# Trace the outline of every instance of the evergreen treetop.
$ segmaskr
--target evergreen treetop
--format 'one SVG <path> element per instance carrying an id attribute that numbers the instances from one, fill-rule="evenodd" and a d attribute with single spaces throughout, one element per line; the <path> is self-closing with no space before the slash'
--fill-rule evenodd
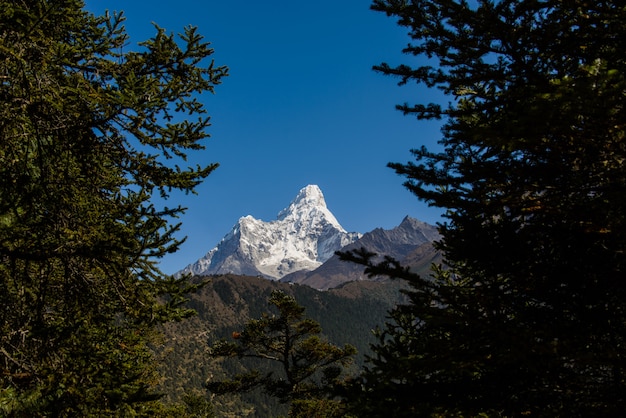
<path id="1" fill-rule="evenodd" d="M 416 161 L 389 164 L 391 168 L 407 178 L 406 187 L 419 198 L 446 211 L 437 248 L 444 253 L 446 268 L 435 268 L 432 278 L 418 277 L 391 260 L 375 264 L 370 254 L 354 252 L 343 256 L 369 266 L 370 271 L 407 279 L 412 284 L 411 303 L 392 312 L 392 320 L 382 332 L 368 371 L 364 375 L 365 397 L 356 405 L 372 417 L 395 411 L 396 416 L 434 415 L 551 416 L 612 416 L 624 408 L 626 356 L 624 349 L 626 240 L 624 236 L 626 175 L 624 160 L 626 69 L 624 54 L 626 8 L 616 2 L 540 1 L 375 0 L 373 8 L 394 17 L 409 30 L 410 43 L 403 51 L 426 60 L 417 66 L 380 64 L 375 70 L 400 78 L 400 83 L 419 83 L 442 90 L 450 104 L 424 103 L 399 105 L 400 110 L 419 119 L 444 118 L 440 153 L 422 147 L 412 151 Z"/>
<path id="2" fill-rule="evenodd" d="M 95 16 L 85 11 L 82 0 L 0 1 L 0 187 L 0 410 L 6 416 L 35 416 L 120 415 L 145 412 L 158 396 L 150 391 L 156 382 L 148 346 L 156 323 L 190 316 L 191 311 L 182 307 L 185 292 L 192 289 L 182 281 L 163 276 L 155 263 L 158 258 L 177 249 L 181 241 L 173 237 L 179 226 L 171 221 L 185 209 L 179 206 L 159 209 L 150 198 L 156 193 L 165 198 L 172 189 L 190 192 L 218 165 L 181 167 L 190 152 L 202 149 L 210 122 L 199 94 L 212 91 L 228 70 L 211 62 L 212 50 L 192 26 L 177 37 L 156 26 L 154 37 L 130 49 L 121 14 Z"/>

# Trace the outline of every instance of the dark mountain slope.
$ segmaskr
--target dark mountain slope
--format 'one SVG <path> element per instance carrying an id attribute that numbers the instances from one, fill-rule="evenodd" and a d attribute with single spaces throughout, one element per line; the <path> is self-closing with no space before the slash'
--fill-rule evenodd
<path id="1" fill-rule="evenodd" d="M 433 262 L 439 262 L 441 258 L 432 247 L 432 242 L 440 238 L 436 227 L 407 216 L 398 226 L 390 230 L 379 228 L 365 234 L 357 241 L 344 247 L 341 251 L 346 251 L 363 248 L 380 256 L 388 255 L 408 266 L 413 270 L 421 274 L 428 274 L 428 270 Z M 302 271 L 285 276 L 281 281 L 304 284 L 317 289 L 329 289 L 350 281 L 367 280 L 363 266 L 339 260 L 339 256 L 335 255 L 318 268 L 310 272 Z"/>
<path id="2" fill-rule="evenodd" d="M 337 288 L 324 292 L 303 285 L 282 283 L 257 277 L 225 275 L 208 277 L 197 277 L 192 280 L 210 280 L 209 284 L 190 297 L 189 305 L 198 311 L 198 315 L 182 322 L 166 325 L 163 343 L 155 349 L 160 358 L 165 379 L 162 383 L 163 390 L 172 399 L 178 399 L 185 393 L 205 393 L 202 384 L 211 376 L 222 376 L 236 372 L 237 364 L 209 359 L 207 342 L 222 338 L 230 338 L 232 332 L 240 329 L 248 320 L 259 317 L 268 310 L 267 300 L 273 290 L 279 289 L 295 297 L 299 304 L 306 308 L 306 315 L 320 323 L 324 333 L 330 341 L 338 345 L 352 344 L 360 351 L 356 363 L 361 364 L 370 344 L 374 341 L 371 330 L 384 323 L 388 311 L 400 300 L 399 287 L 403 284 L 395 281 L 379 282 L 366 281 L 346 283 Z M 244 416 L 245 409 L 256 411 L 246 416 L 257 417 L 275 416 L 282 410 L 270 400 L 255 394 L 241 398 L 214 398 L 221 415 Z"/>

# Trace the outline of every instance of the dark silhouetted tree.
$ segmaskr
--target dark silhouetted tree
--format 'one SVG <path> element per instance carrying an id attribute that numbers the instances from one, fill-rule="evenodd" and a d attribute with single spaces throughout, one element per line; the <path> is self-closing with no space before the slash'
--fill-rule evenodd
<path id="1" fill-rule="evenodd" d="M 308 416 L 311 412 L 323 414 L 318 416 L 335 416 L 342 410 L 338 403 L 330 399 L 334 385 L 341 383 L 344 367 L 350 364 L 356 351 L 354 347 L 347 345 L 341 348 L 326 341 L 320 336 L 321 328 L 317 322 L 304 316 L 304 308 L 298 304 L 294 298 L 280 291 L 274 291 L 267 302 L 278 312 L 265 314 L 260 319 L 250 320 L 241 332 L 233 332 L 232 337 L 233 341 L 221 340 L 211 345 L 211 357 L 234 357 L 242 359 L 256 359 L 262 362 L 260 367 L 251 369 L 228 380 L 210 380 L 206 386 L 214 394 L 239 393 L 259 388 L 282 402 L 291 404 L 290 416 Z"/>
<path id="2" fill-rule="evenodd" d="M 95 16 L 83 10 L 84 2 L 75 0 L 0 1 L 0 243 L 0 415 L 9 417 L 66 416 L 131 416 L 161 409 L 153 389 L 156 379 L 148 346 L 157 324 L 191 315 L 191 311 L 181 306 L 191 285 L 162 275 L 156 263 L 161 256 L 177 250 L 181 241 L 172 235 L 180 228 L 171 221 L 184 211 L 182 207 L 162 208 L 150 199 L 155 193 L 166 199 L 171 190 L 190 192 L 217 166 L 180 167 L 190 151 L 201 149 L 210 122 L 198 95 L 212 91 L 227 71 L 208 59 L 213 52 L 194 28 L 189 27 L 177 38 L 156 27 L 156 35 L 135 48 L 129 46 L 121 14 Z"/>
<path id="3" fill-rule="evenodd" d="M 392 311 L 390 321 L 380 333 L 374 354 L 362 378 L 363 390 L 353 401 L 361 416 L 577 416 L 617 416 L 626 408 L 626 233 L 626 163 L 626 59 L 626 8 L 617 2 L 537 1 L 375 0 L 372 8 L 398 18 L 399 24 L 407 28 L 412 42 L 403 51 L 417 59 L 416 65 L 376 66 L 377 71 L 400 78 L 400 84 L 419 83 L 441 90 L 450 103 L 446 107 L 437 103 L 397 106 L 405 113 L 421 119 L 444 119 L 440 153 L 422 147 L 413 151 L 415 161 L 389 166 L 408 179 L 404 185 L 421 200 L 446 211 L 437 248 L 444 254 L 446 268 L 434 268 L 433 277 L 416 277 L 394 261 L 374 262 L 370 253 L 352 252 L 342 257 L 367 265 L 369 272 L 403 278 L 411 284 L 410 303 Z"/>

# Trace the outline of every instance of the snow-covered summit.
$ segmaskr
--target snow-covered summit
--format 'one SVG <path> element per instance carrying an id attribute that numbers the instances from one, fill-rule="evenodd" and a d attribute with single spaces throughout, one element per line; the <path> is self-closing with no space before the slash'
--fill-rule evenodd
<path id="1" fill-rule="evenodd" d="M 321 189 L 316 185 L 308 185 L 301 189 L 297 195 L 292 201 L 288 207 L 278 213 L 277 220 L 282 220 L 290 214 L 301 211 L 308 208 L 320 207 L 327 208 L 326 203 Z"/>
<path id="2" fill-rule="evenodd" d="M 279 212 L 276 220 L 269 222 L 258 220 L 249 215 L 241 218 L 229 233 L 221 240 L 219 244 L 198 261 L 188 266 L 179 273 L 206 274 L 219 274 L 230 273 L 246 275 L 260 275 L 277 280 L 292 272 L 304 270 L 310 271 L 316 268 L 331 257 L 336 251 L 360 238 L 361 234 L 346 232 L 327 207 L 322 191 L 315 185 L 309 185 L 301 189 L 289 206 Z"/>

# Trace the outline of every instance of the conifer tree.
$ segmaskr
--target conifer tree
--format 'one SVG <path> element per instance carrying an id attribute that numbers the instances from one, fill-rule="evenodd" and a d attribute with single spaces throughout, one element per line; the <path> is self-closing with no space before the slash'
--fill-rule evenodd
<path id="1" fill-rule="evenodd" d="M 9 417 L 66 416 L 132 416 L 160 409 L 153 388 L 157 379 L 148 345 L 158 324 L 190 315 L 191 311 L 182 306 L 185 293 L 194 289 L 183 280 L 163 276 L 156 263 L 161 256 L 177 250 L 181 242 L 173 236 L 179 227 L 171 221 L 185 210 L 181 207 L 161 207 L 150 199 L 155 194 L 165 199 L 172 190 L 191 192 L 217 165 L 181 167 L 190 151 L 201 149 L 210 123 L 199 94 L 212 91 L 228 70 L 210 61 L 212 50 L 192 26 L 177 37 L 156 26 L 154 37 L 133 48 L 122 25 L 123 14 L 94 15 L 84 10 L 82 0 L 0 0 L 0 243 L 0 415 Z"/>
<path id="2" fill-rule="evenodd" d="M 417 277 L 390 258 L 378 263 L 368 252 L 349 252 L 342 257 L 368 265 L 368 272 L 403 278 L 411 284 L 410 303 L 393 310 L 362 379 L 363 391 L 352 401 L 362 416 L 618 416 L 626 406 L 626 273 L 626 198 L 626 144 L 625 140 L 626 100 L 626 9 L 620 2 L 485 0 L 375 0 L 372 8 L 398 18 L 399 24 L 407 28 L 411 41 L 403 51 L 417 59 L 417 66 L 380 64 L 375 70 L 400 78 L 400 84 L 419 83 L 441 90 L 450 104 L 426 103 L 398 105 L 399 109 L 420 119 L 444 119 L 440 153 L 422 147 L 412 151 L 416 161 L 389 166 L 407 179 L 405 186 L 420 199 L 445 211 L 445 221 L 439 227 L 443 239 L 436 246 L 444 255 L 446 268 L 434 268 L 432 277 Z"/>
<path id="3" fill-rule="evenodd" d="M 232 337 L 234 341 L 220 340 L 211 345 L 211 356 L 217 358 L 226 357 L 261 360 L 261 366 L 252 368 L 227 380 L 212 379 L 207 384 L 207 388 L 215 394 L 240 393 L 260 388 L 266 393 L 276 398 L 282 403 L 290 403 L 290 416 L 294 417 L 315 415 L 330 417 L 337 416 L 343 408 L 330 398 L 334 385 L 341 382 L 343 367 L 351 363 L 357 349 L 348 344 L 342 348 L 331 344 L 319 335 L 322 331 L 318 322 L 304 316 L 304 307 L 300 306 L 293 297 L 281 291 L 273 291 L 268 302 L 277 312 L 263 314 L 262 318 L 249 321 L 241 332 L 233 332 Z"/>

